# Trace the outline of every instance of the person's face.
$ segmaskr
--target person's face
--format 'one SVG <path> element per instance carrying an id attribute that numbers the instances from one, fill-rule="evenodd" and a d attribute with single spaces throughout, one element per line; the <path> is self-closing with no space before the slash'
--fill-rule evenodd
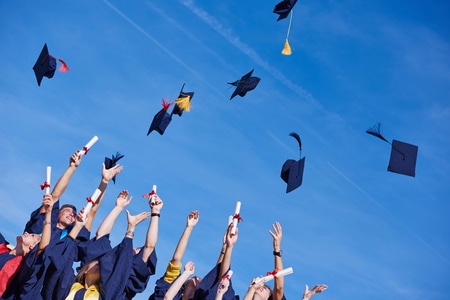
<path id="1" fill-rule="evenodd" d="M 264 285 L 262 286 L 256 290 L 254 296 L 253 295 L 253 300 L 266 300 L 270 297 L 271 293 L 271 290 L 266 286 Z"/>
<path id="2" fill-rule="evenodd" d="M 196 276 L 193 276 L 193 277 L 186 281 L 184 285 L 184 289 L 183 298 L 186 299 L 190 299 L 194 297 L 195 292 L 198 288 L 199 285 L 201 281 L 201 278 Z"/>
<path id="3" fill-rule="evenodd" d="M 41 238 L 40 237 L 39 235 L 32 233 L 24 232 L 23 235 L 17 237 L 18 242 L 20 241 L 24 249 L 28 249 L 29 250 L 33 249 L 34 246 L 39 243 Z"/>
<path id="4" fill-rule="evenodd" d="M 68 207 L 64 207 L 66 208 L 61 209 L 59 213 L 58 220 L 58 222 L 66 227 L 72 224 L 75 220 L 76 213 L 75 212 L 72 208 Z"/>

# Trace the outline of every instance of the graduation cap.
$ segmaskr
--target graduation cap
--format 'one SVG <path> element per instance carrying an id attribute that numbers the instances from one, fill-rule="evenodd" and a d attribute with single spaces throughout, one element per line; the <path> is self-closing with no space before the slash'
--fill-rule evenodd
<path id="1" fill-rule="evenodd" d="M 163 135 L 172 118 L 167 111 L 171 104 L 173 104 L 164 99 L 162 99 L 162 104 L 163 108 L 155 115 L 151 124 L 148 131 L 147 136 L 154 130 L 158 132 L 161 135 Z"/>
<path id="2" fill-rule="evenodd" d="M 183 84 L 183 85 L 180 92 L 178 97 L 175 101 L 175 105 L 171 113 L 171 116 L 175 114 L 180 116 L 181 117 L 183 111 L 190 111 L 190 102 L 194 96 L 194 92 L 183 92 L 183 89 L 185 84 Z"/>
<path id="3" fill-rule="evenodd" d="M 284 19 L 290 14 L 290 18 L 285 43 L 282 52 L 283 55 L 291 55 L 292 52 L 288 41 L 288 37 L 289 37 L 292 20 L 292 10 L 297 1 L 298 0 L 284 0 L 275 5 L 273 12 L 279 15 L 277 21 Z"/>
<path id="4" fill-rule="evenodd" d="M 251 70 L 251 71 L 243 76 L 238 80 L 227 84 L 229 84 L 235 86 L 236 86 L 236 88 L 231 97 L 230 100 L 236 96 L 237 95 L 243 97 L 247 94 L 246 93 L 256 88 L 260 81 L 260 77 L 253 77 L 252 74 L 254 70 Z"/>
<path id="5" fill-rule="evenodd" d="M 288 134 L 295 138 L 299 144 L 300 152 L 300 160 L 296 160 L 290 159 L 286 160 L 282 167 L 281 173 L 281 177 L 287 184 L 286 193 L 290 192 L 301 186 L 303 178 L 304 167 L 305 161 L 305 157 L 301 158 L 301 154 L 302 146 L 301 140 L 298 134 L 294 132 Z"/>
<path id="6" fill-rule="evenodd" d="M 376 137 L 386 142 L 391 145 L 391 151 L 389 163 L 388 167 L 388 171 L 408 176 L 415 177 L 415 170 L 418 150 L 418 146 L 410 144 L 393 139 L 392 143 L 387 140 L 381 133 L 381 123 L 377 123 L 372 127 L 366 130 L 366 134 L 367 133 Z"/>
<path id="7" fill-rule="evenodd" d="M 56 60 L 60 61 L 62 65 L 58 68 L 60 72 L 68 72 L 69 70 L 68 66 L 62 59 L 56 58 L 48 52 L 47 44 L 45 44 L 33 68 L 39 87 L 43 78 L 43 77 L 52 78 L 55 72 L 57 63 Z"/>
<path id="8" fill-rule="evenodd" d="M 105 161 L 104 161 L 106 169 L 109 169 L 115 166 L 120 159 L 124 157 L 124 155 L 123 155 L 118 152 L 117 151 L 115 156 L 114 153 L 111 158 L 107 157 L 105 157 Z M 115 175 L 112 179 L 115 185 L 115 180 L 116 176 Z"/>

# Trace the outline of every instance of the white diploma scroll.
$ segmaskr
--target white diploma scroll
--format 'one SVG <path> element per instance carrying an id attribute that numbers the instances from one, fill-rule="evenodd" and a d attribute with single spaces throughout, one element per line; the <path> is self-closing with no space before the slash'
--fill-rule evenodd
<path id="1" fill-rule="evenodd" d="M 156 194 L 157 189 L 157 185 L 153 185 L 152 190 L 152 192 L 150 194 L 150 200 L 149 198 L 150 202 L 151 206 L 152 206 L 156 204 L 154 198 L 154 194 Z"/>
<path id="2" fill-rule="evenodd" d="M 99 138 L 96 136 L 94 136 L 80 151 L 81 155 L 85 155 L 90 149 L 98 140 Z"/>
<path id="3" fill-rule="evenodd" d="M 258 283 L 260 280 L 264 280 L 266 282 L 274 279 L 274 277 L 282 277 L 286 275 L 292 274 L 293 273 L 293 269 L 294 268 L 291 267 L 281 270 L 278 271 L 275 276 L 273 275 L 269 275 L 262 277 L 258 278 L 257 281 Z"/>
<path id="4" fill-rule="evenodd" d="M 90 198 L 91 201 L 88 200 L 88 202 L 84 209 L 82 216 L 82 218 L 84 221 L 87 215 L 90 211 L 93 205 L 93 203 L 95 203 L 101 194 L 101 191 L 97 188 L 94 192 Z"/>
<path id="5" fill-rule="evenodd" d="M 45 194 L 50 194 L 50 188 L 51 172 L 51 166 L 47 166 L 46 169 L 46 175 L 45 190 Z"/>
<path id="6" fill-rule="evenodd" d="M 238 201 L 236 203 L 235 209 L 235 213 L 233 217 L 233 226 L 231 230 L 231 234 L 235 234 L 238 222 L 240 217 L 239 218 L 240 213 L 241 203 L 242 202 Z"/>
<path id="7" fill-rule="evenodd" d="M 233 223 L 233 216 L 230 215 L 228 218 L 228 226 Z"/>

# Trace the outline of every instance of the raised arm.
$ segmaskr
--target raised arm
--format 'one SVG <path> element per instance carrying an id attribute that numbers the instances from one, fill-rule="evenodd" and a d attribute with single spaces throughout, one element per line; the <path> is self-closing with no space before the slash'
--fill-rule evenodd
<path id="1" fill-rule="evenodd" d="M 181 265 L 181 261 L 184 255 L 190 236 L 194 228 L 198 222 L 200 216 L 199 212 L 197 210 L 190 212 L 190 213 L 187 218 L 186 225 L 186 226 L 179 240 L 176 248 L 173 254 L 171 261 L 172 264 L 176 266 Z"/>
<path id="2" fill-rule="evenodd" d="M 227 292 L 230 285 L 230 279 L 225 276 L 225 277 L 222 278 L 219 284 L 216 294 L 215 300 L 222 300 L 225 293 Z"/>
<path id="3" fill-rule="evenodd" d="M 39 244 L 39 247 L 37 251 L 37 255 L 39 255 L 43 252 L 50 242 L 52 229 L 51 226 L 51 220 L 52 210 L 54 202 L 51 194 L 45 194 L 44 197 L 42 205 L 43 209 L 44 207 L 45 213 L 44 226 L 42 232 L 41 240 Z"/>
<path id="4" fill-rule="evenodd" d="M 88 215 L 87 221 L 85 226 L 88 231 L 91 231 L 93 221 L 101 203 L 104 197 L 106 189 L 110 180 L 115 176 L 120 173 L 123 169 L 123 167 L 118 164 L 110 169 L 106 169 L 104 162 L 102 165 L 102 177 L 100 182 L 98 188 L 101 192 L 101 193 L 95 204 L 91 209 Z"/>
<path id="5" fill-rule="evenodd" d="M 254 278 L 249 286 L 245 295 L 244 296 L 243 300 L 252 300 L 257 290 L 263 288 L 265 284 L 265 281 L 260 279 L 261 278 Z"/>
<path id="6" fill-rule="evenodd" d="M 148 262 L 147 261 L 154 249 L 156 245 L 158 237 L 159 225 L 160 212 L 163 206 L 163 201 L 159 198 L 157 194 L 153 195 L 154 204 L 153 207 L 149 199 L 148 203 L 151 209 L 151 218 L 147 232 L 145 244 L 142 250 L 142 258 L 144 262 Z"/>
<path id="7" fill-rule="evenodd" d="M 164 300 L 171 300 L 176 296 L 178 292 L 191 275 L 193 275 L 195 271 L 195 265 L 192 261 L 188 261 L 185 266 L 184 271 L 180 276 L 178 276 L 176 280 L 172 283 L 170 287 L 167 291 L 164 297 Z"/>
<path id="8" fill-rule="evenodd" d="M 124 190 L 119 193 L 119 194 L 116 200 L 116 202 L 115 206 L 103 221 L 100 225 L 97 231 L 96 235 L 96 239 L 100 239 L 103 236 L 110 233 L 115 222 L 118 216 L 127 205 L 131 202 L 132 198 L 132 196 L 128 197 L 128 190 Z"/>
<path id="9" fill-rule="evenodd" d="M 281 250 L 282 228 L 279 222 L 274 223 L 276 224 L 272 224 L 273 231 L 269 230 L 269 234 L 273 237 L 273 245 L 274 265 L 275 269 L 279 270 L 283 270 L 283 264 L 281 254 L 282 256 Z M 273 300 L 281 300 L 284 294 L 284 276 L 274 278 Z"/>
<path id="10" fill-rule="evenodd" d="M 223 277 L 228 271 L 230 267 L 231 261 L 232 252 L 235 244 L 236 244 L 238 237 L 238 233 L 239 229 L 237 227 L 234 235 L 231 232 L 233 227 L 233 223 L 231 223 L 228 227 L 226 239 L 226 247 L 222 262 L 220 268 L 219 278 Z"/>
<path id="11" fill-rule="evenodd" d="M 69 160 L 69 165 L 65 171 L 58 180 L 53 189 L 51 193 L 53 198 L 54 203 L 55 202 L 59 200 L 66 189 L 72 176 L 75 172 L 80 164 L 81 164 L 82 158 L 80 151 L 75 151 L 77 152 L 73 153 Z"/>

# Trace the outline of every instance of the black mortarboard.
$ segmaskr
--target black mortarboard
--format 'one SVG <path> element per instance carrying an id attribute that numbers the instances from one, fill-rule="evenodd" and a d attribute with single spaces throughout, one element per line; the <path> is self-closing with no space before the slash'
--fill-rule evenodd
<path id="1" fill-rule="evenodd" d="M 236 96 L 237 95 L 243 97 L 247 94 L 246 93 L 256 88 L 260 81 L 260 78 L 251 76 L 254 70 L 251 70 L 251 71 L 243 76 L 238 80 L 227 84 L 229 84 L 235 86 L 236 86 L 236 88 L 231 97 L 230 100 Z"/>
<path id="2" fill-rule="evenodd" d="M 277 21 L 281 20 L 287 17 L 296 3 L 298 1 L 296 0 L 284 0 L 275 5 L 273 12 L 280 15 L 277 20 Z"/>
<path id="3" fill-rule="evenodd" d="M 47 44 L 45 44 L 33 68 L 39 87 L 44 76 L 48 78 L 52 78 L 55 72 L 57 63 L 56 60 L 59 60 L 62 64 L 59 69 L 59 71 L 64 72 L 68 72 L 69 70 L 66 63 L 62 59 L 56 58 L 48 52 Z"/>
<path id="4" fill-rule="evenodd" d="M 112 155 L 112 157 L 111 158 L 107 157 L 105 157 L 105 161 L 104 161 L 106 169 L 109 169 L 115 166 L 120 159 L 124 157 L 124 155 L 123 155 L 118 152 L 116 152 L 116 155 Z M 115 175 L 112 179 L 115 184 L 115 180 L 116 176 Z"/>
<path id="5" fill-rule="evenodd" d="M 415 170 L 418 150 L 418 146 L 399 141 L 393 139 L 389 163 L 388 167 L 388 171 L 410 176 L 415 177 Z"/>
<path id="6" fill-rule="evenodd" d="M 388 171 L 396 173 L 410 176 L 415 177 L 415 170 L 418 150 L 418 146 L 399 141 L 394 139 L 392 143 L 391 143 L 382 135 L 381 130 L 381 125 L 382 124 L 378 123 L 370 128 L 366 130 L 366 133 L 373 135 L 386 142 L 391 145 L 391 151 L 389 163 L 388 167 Z"/>
<path id="7" fill-rule="evenodd" d="M 194 96 L 194 92 L 183 92 L 184 84 L 183 85 L 180 92 L 180 93 L 178 97 L 175 101 L 175 105 L 171 113 L 171 116 L 175 114 L 181 116 L 183 111 L 189 111 L 190 109 L 190 102 Z"/>
<path id="8" fill-rule="evenodd" d="M 155 115 L 151 124 L 148 131 L 147 136 L 154 130 L 158 132 L 161 135 L 163 135 L 167 127 L 171 121 L 172 119 L 171 115 L 168 114 L 167 111 L 171 104 L 172 103 L 169 103 L 163 99 L 162 102 L 163 108 Z"/>
<path id="9" fill-rule="evenodd" d="M 291 159 L 286 160 L 282 167 L 281 173 L 281 177 L 287 184 L 286 193 L 290 192 L 301 186 L 303 178 L 304 167 L 305 161 L 305 156 L 299 160 L 295 160 Z M 289 134 L 296 139 L 299 144 L 300 150 L 300 158 L 301 156 L 301 150 L 302 146 L 300 138 L 298 134 L 294 132 Z"/>

